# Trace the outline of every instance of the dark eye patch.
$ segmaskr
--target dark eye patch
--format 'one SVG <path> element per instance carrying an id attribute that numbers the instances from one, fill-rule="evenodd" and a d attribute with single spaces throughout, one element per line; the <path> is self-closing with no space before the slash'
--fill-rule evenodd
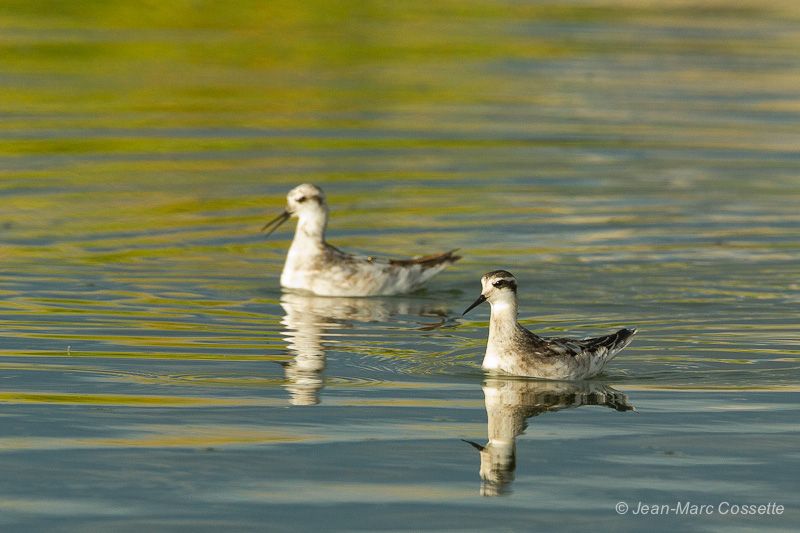
<path id="1" fill-rule="evenodd" d="M 512 289 L 516 289 L 516 285 L 514 281 L 510 280 L 502 279 L 500 279 L 492 283 L 495 288 L 500 288 L 511 287 Z"/>
<path id="2" fill-rule="evenodd" d="M 306 196 L 302 196 L 296 200 L 298 203 L 302 203 L 306 201 L 307 199 L 307 197 Z"/>

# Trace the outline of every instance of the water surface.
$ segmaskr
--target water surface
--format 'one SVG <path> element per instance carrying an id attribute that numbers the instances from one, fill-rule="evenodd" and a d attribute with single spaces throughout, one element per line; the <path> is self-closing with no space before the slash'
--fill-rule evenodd
<path id="1" fill-rule="evenodd" d="M 275 530 L 573 530 L 582 526 L 610 530 L 787 531 L 797 529 L 799 325 L 800 12 L 785 3 L 580 2 L 574 5 L 507 2 L 345 2 L 208 4 L 109 2 L 59 6 L 27 1 L 0 6 L 0 204 L 0 472 L 0 524 L 10 530 L 216 531 Z M 283 294 L 278 282 L 291 227 L 264 238 L 258 229 L 283 208 L 285 193 L 302 181 L 323 186 L 331 204 L 330 241 L 343 249 L 404 257 L 459 247 L 463 259 L 416 294 L 367 300 Z M 634 342 L 594 381 L 572 386 L 485 377 L 480 368 L 488 322 L 488 305 L 459 316 L 478 294 L 480 275 L 497 267 L 512 271 L 520 281 L 520 321 L 544 335 L 596 335 L 624 326 L 640 327 Z M 687 503 L 713 506 L 712 515 L 633 515 L 637 506 Z M 781 504 L 783 514 L 735 515 L 722 505 Z"/>

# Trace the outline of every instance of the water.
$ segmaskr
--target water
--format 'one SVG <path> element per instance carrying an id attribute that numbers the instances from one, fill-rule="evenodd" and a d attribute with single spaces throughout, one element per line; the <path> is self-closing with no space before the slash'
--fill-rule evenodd
<path id="1" fill-rule="evenodd" d="M 53 7 L 32 1 L 1 6 L 0 127 L 0 400 L 0 524 L 7 531 L 487 530 L 672 530 L 791 531 L 798 527 L 799 287 L 800 116 L 800 11 L 780 2 L 675 4 L 579 3 L 575 4 L 314 2 L 302 4 L 229 2 L 223 7 L 166 2 L 146 6 L 119 1 Z M 282 294 L 278 280 L 291 229 L 263 238 L 258 229 L 281 210 L 287 190 L 304 181 L 324 187 L 333 213 L 328 238 L 343 249 L 402 257 L 459 247 L 464 258 L 415 295 L 372 299 L 316 298 Z M 488 379 L 480 372 L 489 307 L 459 316 L 479 293 L 479 276 L 495 268 L 507 268 L 520 279 L 520 321 L 543 334 L 591 335 L 634 324 L 640 333 L 599 378 L 586 385 L 560 388 L 531 381 Z M 743 515 L 732 505 L 784 505 L 782 514 Z M 666 516 L 634 514 L 640 504 L 668 507 Z M 686 504 L 711 506 L 712 514 L 691 515 Z"/>

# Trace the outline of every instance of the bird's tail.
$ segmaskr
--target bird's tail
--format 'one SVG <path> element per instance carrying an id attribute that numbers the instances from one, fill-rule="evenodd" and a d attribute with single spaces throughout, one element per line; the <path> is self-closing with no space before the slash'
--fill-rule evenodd
<path id="1" fill-rule="evenodd" d="M 441 267 L 440 269 L 462 258 L 454 253 L 458 250 L 450 250 L 452 251 L 443 252 L 411 259 L 402 260 L 398 259 L 389 260 L 391 264 L 406 267 L 414 265 L 420 265 L 423 270 L 431 268 Z"/>
<path id="2" fill-rule="evenodd" d="M 607 359 L 610 360 L 614 358 L 616 354 L 628 345 L 638 330 L 635 328 L 623 328 L 614 333 L 598 339 L 599 343 L 605 345 L 608 349 L 608 355 Z"/>

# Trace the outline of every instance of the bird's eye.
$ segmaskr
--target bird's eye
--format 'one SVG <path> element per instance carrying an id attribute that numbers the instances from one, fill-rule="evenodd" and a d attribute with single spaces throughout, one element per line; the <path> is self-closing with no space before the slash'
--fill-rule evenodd
<path id="1" fill-rule="evenodd" d="M 297 199 L 298 204 L 299 203 L 302 203 L 306 201 L 308 199 L 304 196 L 302 196 Z"/>
<path id="2" fill-rule="evenodd" d="M 504 280 L 498 280 L 493 283 L 493 286 L 497 288 L 501 288 L 506 285 L 506 281 Z"/>

